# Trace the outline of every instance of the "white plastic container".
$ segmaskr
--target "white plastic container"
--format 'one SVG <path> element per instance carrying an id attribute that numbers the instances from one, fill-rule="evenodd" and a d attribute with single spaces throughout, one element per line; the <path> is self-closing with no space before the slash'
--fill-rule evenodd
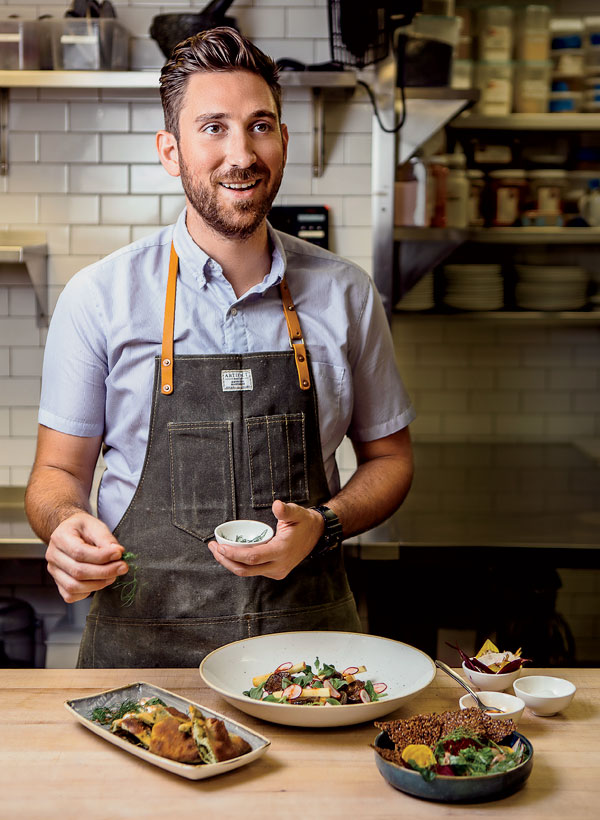
<path id="1" fill-rule="evenodd" d="M 513 44 L 514 12 L 510 6 L 492 5 L 478 9 L 477 17 L 478 29 L 478 51 L 480 60 L 491 61 L 508 61 L 512 60 Z"/>
<path id="2" fill-rule="evenodd" d="M 541 169 L 539 170 L 532 170 L 528 172 L 531 196 L 531 201 L 534 208 L 539 211 L 558 212 L 562 212 L 564 195 L 567 185 L 567 172 L 561 169 Z"/>
<path id="3" fill-rule="evenodd" d="M 551 11 L 549 5 L 538 5 L 528 4 L 518 13 L 517 20 L 516 53 L 517 59 L 529 61 L 544 61 L 548 59 L 550 46 L 550 34 L 549 27 Z"/>
<path id="4" fill-rule="evenodd" d="M 40 21 L 33 20 L 5 19 L 0 21 L 0 70 L 37 70 L 44 67 L 41 62 L 41 53 L 42 45 Z"/>
<path id="5" fill-rule="evenodd" d="M 578 77 L 584 74 L 584 61 L 585 55 L 583 47 L 584 37 L 584 31 L 583 20 L 579 18 L 555 18 L 550 21 L 551 51 L 551 56 L 553 64 L 553 76 L 558 77 Z"/>
<path id="6" fill-rule="evenodd" d="M 477 63 L 475 75 L 476 79 L 476 86 L 480 91 L 480 98 L 477 104 L 477 111 L 487 116 L 504 116 L 511 113 L 513 100 L 513 64 L 508 62 L 495 62 L 487 61 Z"/>
<path id="7" fill-rule="evenodd" d="M 583 102 L 583 92 L 568 92 L 551 92 L 549 96 L 549 103 L 548 110 L 552 113 L 562 113 L 560 114 L 576 113 L 582 110 Z"/>
<path id="8" fill-rule="evenodd" d="M 455 89 L 470 89 L 474 87 L 474 62 L 469 59 L 460 60 L 455 58 L 452 63 L 451 82 L 451 87 Z"/>
<path id="9" fill-rule="evenodd" d="M 126 29 L 115 20 L 110 18 L 93 18 L 88 19 L 72 18 L 65 18 L 58 20 L 42 20 L 42 25 L 48 30 L 51 40 L 53 69 L 58 70 L 126 70 L 128 66 L 128 55 L 129 35 Z"/>
<path id="10" fill-rule="evenodd" d="M 520 113 L 547 113 L 552 69 L 551 61 L 534 62 L 524 61 L 515 63 L 514 78 L 514 111 Z"/>

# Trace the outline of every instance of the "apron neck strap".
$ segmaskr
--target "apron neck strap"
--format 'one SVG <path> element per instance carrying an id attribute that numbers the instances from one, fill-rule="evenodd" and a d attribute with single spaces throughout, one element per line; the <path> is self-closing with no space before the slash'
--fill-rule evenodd
<path id="1" fill-rule="evenodd" d="M 176 285 L 178 269 L 178 257 L 172 242 L 171 247 L 165 305 L 161 359 L 161 394 L 170 395 L 173 391 L 173 347 Z"/>
<path id="2" fill-rule="evenodd" d="M 173 368 L 174 325 L 176 286 L 179 263 L 178 257 L 172 242 L 171 247 L 165 305 L 161 357 L 161 394 L 166 395 L 172 395 L 174 389 Z M 298 374 L 300 389 L 305 390 L 310 388 L 310 372 L 308 367 L 306 350 L 298 316 L 284 275 L 279 286 L 291 347 L 294 352 L 295 361 Z"/>
<path id="3" fill-rule="evenodd" d="M 294 352 L 296 366 L 298 374 L 300 389 L 305 390 L 310 389 L 310 374 L 307 361 L 306 350 L 298 316 L 289 289 L 286 279 L 284 274 L 280 283 L 279 288 L 290 341 L 290 345 Z"/>

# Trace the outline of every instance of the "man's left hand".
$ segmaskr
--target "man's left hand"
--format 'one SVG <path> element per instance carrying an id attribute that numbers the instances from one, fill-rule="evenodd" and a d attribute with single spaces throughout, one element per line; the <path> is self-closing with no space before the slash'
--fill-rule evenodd
<path id="1" fill-rule="evenodd" d="M 259 575 L 276 580 L 282 580 L 310 553 L 322 534 L 324 526 L 322 516 L 316 511 L 278 500 L 273 503 L 272 511 L 277 519 L 276 533 L 269 542 L 256 546 L 232 546 L 219 544 L 215 541 L 208 542 L 208 547 L 217 561 L 235 575 L 242 577 Z"/>

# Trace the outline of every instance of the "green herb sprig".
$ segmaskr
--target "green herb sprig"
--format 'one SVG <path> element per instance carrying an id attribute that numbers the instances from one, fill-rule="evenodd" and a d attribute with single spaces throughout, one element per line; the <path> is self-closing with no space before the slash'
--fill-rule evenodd
<path id="1" fill-rule="evenodd" d="M 91 713 L 91 719 L 102 724 L 107 724 L 117 719 L 122 718 L 127 712 L 138 712 L 149 705 L 158 705 L 167 706 L 160 698 L 156 697 L 147 701 L 143 705 L 136 701 L 132 700 L 126 700 L 116 707 L 96 707 Z"/>
<path id="2" fill-rule="evenodd" d="M 122 590 L 120 595 L 122 606 L 127 607 L 131 606 L 134 602 L 138 585 L 138 568 L 136 563 L 137 555 L 131 552 L 124 552 L 120 559 L 127 562 L 129 566 L 129 573 L 120 581 L 114 584 L 114 588 Z M 132 571 L 132 577 L 128 577 Z"/>

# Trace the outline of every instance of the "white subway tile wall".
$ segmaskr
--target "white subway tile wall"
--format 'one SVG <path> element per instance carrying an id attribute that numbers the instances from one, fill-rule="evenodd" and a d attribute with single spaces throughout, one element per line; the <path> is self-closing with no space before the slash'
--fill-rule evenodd
<path id="1" fill-rule="evenodd" d="M 49 302 L 52 310 L 63 286 L 78 269 L 125 244 L 173 221 L 184 203 L 178 181 L 165 174 L 156 157 L 154 134 L 163 124 L 157 91 L 124 89 L 12 89 L 9 96 L 9 176 L 0 177 L 0 228 L 46 230 L 49 247 Z M 421 321 L 418 316 L 395 317 L 393 327 L 398 362 L 419 413 L 411 429 L 416 440 L 510 440 L 571 441 L 583 438 L 600 438 L 600 330 L 596 328 L 490 327 L 444 319 Z M 319 179 L 312 176 L 312 103 L 309 91 L 289 88 L 284 95 L 284 117 L 291 134 L 289 161 L 277 204 L 325 204 L 330 206 L 331 248 L 371 271 L 371 147 L 372 107 L 361 87 L 354 92 L 329 92 L 326 108 L 325 172 Z M 34 294 L 19 272 L 0 268 L 0 484 L 24 485 L 35 449 L 35 410 L 38 401 L 45 330 L 36 324 Z M 275 58 L 288 57 L 310 64 L 330 60 L 326 0 L 236 0 L 228 13 L 236 17 L 241 30 Z M 148 32 L 153 15 L 168 11 L 201 10 L 207 1 L 113 0 L 120 20 L 131 31 L 130 68 L 158 70 L 165 59 Z M 71 2 L 0 1 L 0 20 L 14 15 L 33 19 L 44 13 L 61 18 Z M 353 471 L 356 458 L 347 442 L 339 450 L 340 473 L 344 482 Z M 600 639 L 600 617 L 577 614 L 590 639 Z M 571 589 L 584 574 L 571 572 L 560 599 L 568 604 Z M 570 3 L 567 13 L 589 13 L 589 2 Z"/>

